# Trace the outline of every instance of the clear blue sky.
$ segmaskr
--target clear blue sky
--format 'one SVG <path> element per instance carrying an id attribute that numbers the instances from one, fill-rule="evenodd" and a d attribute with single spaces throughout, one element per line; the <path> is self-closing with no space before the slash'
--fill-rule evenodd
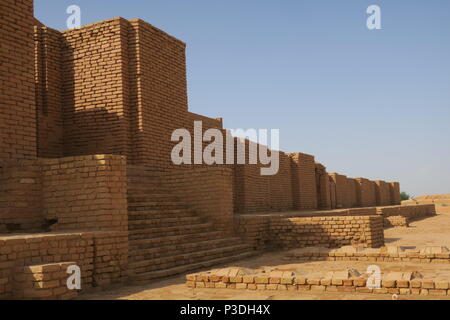
<path id="1" fill-rule="evenodd" d="M 315 155 L 316 160 L 326 165 L 329 172 L 338 172 L 350 176 L 401 182 L 401 189 L 415 195 L 450 192 L 450 1 L 446 0 L 343 0 L 339 1 L 331 0 L 166 0 L 35 0 L 36 17 L 47 25 L 57 29 L 65 29 L 67 5 L 76 4 L 82 8 L 82 25 L 116 16 L 144 19 L 187 43 L 189 106 L 191 111 L 213 117 L 223 117 L 226 128 L 280 128 L 281 150 L 288 152 L 303 152 Z M 380 5 L 382 12 L 382 30 L 369 31 L 366 26 L 366 8 L 373 4 Z"/>

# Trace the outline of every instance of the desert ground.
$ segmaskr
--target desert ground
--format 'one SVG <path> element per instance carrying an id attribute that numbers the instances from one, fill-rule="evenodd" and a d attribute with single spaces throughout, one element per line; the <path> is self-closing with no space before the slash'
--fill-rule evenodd
<path id="1" fill-rule="evenodd" d="M 433 296 L 407 295 L 393 296 L 389 294 L 378 294 L 334 292 L 296 291 L 259 291 L 224 289 L 188 288 L 185 283 L 185 274 L 170 278 L 156 281 L 144 286 L 128 286 L 106 291 L 101 291 L 80 296 L 79 299 L 87 299 L 91 300 L 106 299 L 159 300 L 244 300 L 248 299 L 265 300 L 387 300 L 393 299 L 404 300 L 426 300 L 441 299 L 450 300 L 450 296 Z M 389 246 L 445 246 L 450 248 L 450 214 L 442 213 L 435 216 L 411 222 L 409 227 L 401 227 L 385 229 L 385 244 Z M 348 268 L 353 268 L 364 271 L 371 262 L 349 261 L 318 261 L 298 262 L 285 260 L 286 251 L 279 252 L 268 252 L 255 257 L 224 265 L 219 267 L 247 267 L 251 268 L 272 267 L 288 270 L 298 270 L 314 272 L 315 270 L 338 271 Z M 384 272 L 417 271 L 432 277 L 450 277 L 450 269 L 449 264 L 427 263 L 391 262 L 376 262 Z"/>

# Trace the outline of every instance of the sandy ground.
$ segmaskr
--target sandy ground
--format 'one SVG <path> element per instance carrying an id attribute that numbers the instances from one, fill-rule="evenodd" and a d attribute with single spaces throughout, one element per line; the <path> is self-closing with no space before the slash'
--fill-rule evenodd
<path id="1" fill-rule="evenodd" d="M 123 299 L 146 300 L 212 300 L 216 299 L 225 300 L 244 300 L 248 299 L 263 300 L 386 300 L 393 299 L 391 295 L 352 293 L 332 293 L 265 291 L 256 291 L 225 289 L 207 289 L 189 288 L 185 286 L 185 274 L 173 278 L 157 281 L 144 286 L 129 286 L 107 291 L 93 293 L 82 295 L 79 299 Z M 409 228 L 393 228 L 385 230 L 385 237 L 386 245 L 418 246 L 431 245 L 446 246 L 450 248 L 450 214 L 441 214 L 434 217 L 424 219 L 411 223 Z M 327 271 L 342 271 L 349 267 L 364 272 L 371 263 L 367 262 L 339 261 L 296 262 L 283 260 L 285 252 L 271 252 L 256 257 L 225 265 L 226 267 L 237 266 L 254 268 L 267 267 L 275 267 L 279 269 L 296 270 L 304 272 Z M 432 278 L 444 276 L 450 278 L 450 266 L 445 264 L 405 263 L 382 263 L 376 262 L 383 272 L 398 271 L 418 271 L 428 278 Z M 445 297 L 423 296 L 399 296 L 398 300 L 415 299 L 443 299 L 450 300 L 450 296 Z"/>
<path id="2" fill-rule="evenodd" d="M 439 214 L 435 217 L 427 218 L 417 221 L 412 222 L 408 228 L 392 228 L 384 230 L 386 245 L 416 246 L 433 245 L 438 245 L 447 246 L 450 250 L 450 213 L 445 214 Z"/>

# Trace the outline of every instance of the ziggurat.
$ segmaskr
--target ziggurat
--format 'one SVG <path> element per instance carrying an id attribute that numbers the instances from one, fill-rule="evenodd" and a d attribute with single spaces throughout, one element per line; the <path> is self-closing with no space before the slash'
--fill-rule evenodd
<path id="1" fill-rule="evenodd" d="M 309 154 L 280 152 L 280 170 L 275 176 L 260 176 L 260 165 L 174 166 L 169 158 L 174 144 L 170 139 L 172 131 L 179 128 L 192 129 L 194 120 L 202 120 L 204 129 L 223 129 L 222 118 L 214 119 L 189 112 L 186 79 L 185 44 L 144 21 L 116 18 L 84 26 L 79 29 L 59 31 L 46 27 L 34 18 L 32 0 L 0 0 L 2 14 L 0 38 L 0 298 L 42 298 L 67 299 L 75 297 L 79 292 L 67 290 L 65 268 L 69 265 L 81 266 L 82 293 L 93 289 L 148 281 L 241 259 L 272 248 L 288 248 L 321 245 L 331 247 L 360 244 L 370 248 L 384 245 L 383 225 L 407 223 L 408 218 L 435 213 L 432 205 L 400 206 L 400 188 L 397 182 L 372 181 L 362 178 L 352 179 L 340 174 L 330 173 Z"/>

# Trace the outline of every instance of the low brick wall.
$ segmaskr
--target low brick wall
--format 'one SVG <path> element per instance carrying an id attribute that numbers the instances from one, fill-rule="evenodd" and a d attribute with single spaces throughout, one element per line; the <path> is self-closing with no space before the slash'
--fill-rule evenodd
<path id="1" fill-rule="evenodd" d="M 72 265 L 76 265 L 76 262 L 62 262 L 64 263 L 43 264 L 33 265 L 16 268 L 14 272 L 14 280 L 13 285 L 14 297 L 17 299 L 35 299 L 58 300 L 64 300 L 76 298 L 78 294 L 77 290 L 70 290 L 67 286 L 67 280 L 68 276 L 67 269 Z"/>
<path id="2" fill-rule="evenodd" d="M 429 198 L 431 199 L 414 199 L 402 201 L 401 203 L 403 206 L 420 205 L 435 205 L 435 209 L 437 214 L 441 214 L 450 213 L 450 199 L 440 198 L 435 199 Z"/>
<path id="3" fill-rule="evenodd" d="M 113 285 L 126 283 L 128 274 L 128 254 L 129 250 L 128 239 L 128 232 L 94 232 L 92 235 L 94 249 L 92 282 L 94 286 L 103 288 Z"/>
<path id="4" fill-rule="evenodd" d="M 275 246 L 286 249 L 291 248 L 321 245 L 332 247 L 338 247 L 350 244 L 364 244 L 370 247 L 376 247 L 384 245 L 383 225 L 380 218 L 376 216 L 356 216 L 348 217 L 342 216 L 340 217 L 323 217 L 297 218 L 275 219 L 271 221 L 271 238 Z"/>
<path id="5" fill-rule="evenodd" d="M 235 215 L 235 221 L 234 228 L 236 234 L 242 237 L 244 241 L 248 243 L 256 250 L 264 250 L 271 247 L 272 243 L 270 233 L 271 220 L 271 216 L 267 215 Z"/>
<path id="6" fill-rule="evenodd" d="M 385 227 L 400 226 L 408 226 L 409 222 L 415 219 L 437 215 L 436 214 L 435 204 L 422 204 L 420 205 L 403 205 L 395 206 L 377 207 L 377 213 L 383 217 Z"/>
<path id="7" fill-rule="evenodd" d="M 409 219 L 406 217 L 402 216 L 398 215 L 400 216 L 390 216 L 386 218 L 383 219 L 383 223 L 385 228 L 390 227 L 408 227 L 409 225 Z"/>
<path id="8" fill-rule="evenodd" d="M 382 276 L 380 284 L 377 288 L 371 288 L 368 284 L 369 274 L 364 274 L 352 277 L 346 272 L 328 272 L 321 275 L 316 273 L 310 274 L 297 274 L 296 272 L 279 270 L 258 272 L 257 270 L 241 270 L 238 268 L 231 268 L 229 269 L 216 270 L 206 273 L 191 274 L 186 276 L 186 285 L 191 288 L 208 288 L 254 290 L 305 291 L 324 292 L 354 292 L 379 294 L 426 295 L 432 295 L 441 296 L 450 295 L 450 279 L 442 279 L 438 280 L 428 279 L 418 279 L 413 277 L 411 272 L 395 272 L 384 274 Z"/>
<path id="9" fill-rule="evenodd" d="M 0 298 L 14 298 L 14 276 L 16 269 L 39 264 L 52 264 L 73 261 L 81 270 L 82 290 L 89 290 L 95 287 L 104 287 L 110 284 L 125 282 L 126 278 L 128 253 L 128 232 L 111 231 L 107 232 L 63 233 L 53 233 L 31 234 L 4 236 L 0 237 Z"/>
<path id="10" fill-rule="evenodd" d="M 235 232 L 241 236 L 257 250 L 262 250 L 268 248 L 281 248 L 285 249 L 289 248 L 321 245 L 331 247 L 337 247 L 350 244 L 364 244 L 369 247 L 378 247 L 384 244 L 383 224 L 382 218 L 376 215 L 348 216 L 348 210 L 340 215 L 327 215 L 306 217 L 302 216 L 264 215 L 242 215 L 236 216 L 235 223 Z"/>

